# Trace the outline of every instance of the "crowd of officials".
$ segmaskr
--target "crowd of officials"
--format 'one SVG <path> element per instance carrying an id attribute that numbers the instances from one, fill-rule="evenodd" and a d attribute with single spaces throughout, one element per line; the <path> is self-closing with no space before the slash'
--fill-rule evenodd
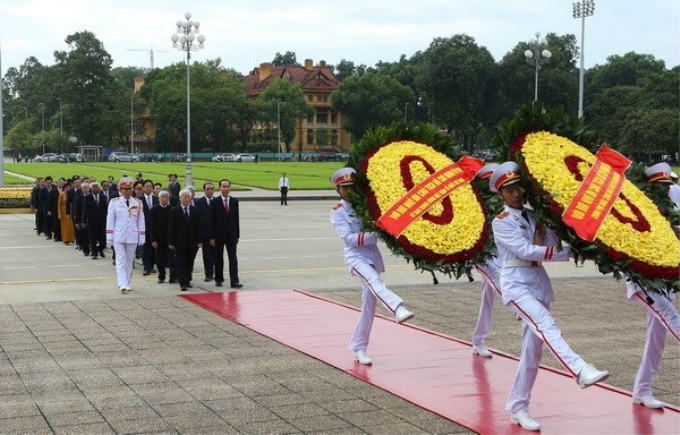
<path id="1" fill-rule="evenodd" d="M 198 198 L 192 185 L 182 189 L 176 174 L 169 174 L 167 186 L 145 178 L 139 172 L 135 178 L 124 176 L 117 183 L 112 175 L 100 182 L 93 178 L 76 175 L 69 178 L 60 178 L 55 181 L 51 176 L 36 179 L 31 195 L 31 208 L 35 215 L 35 230 L 38 236 L 68 245 L 74 244 L 76 249 L 94 260 L 106 257 L 105 248 L 111 248 L 112 263 L 116 266 L 119 290 L 123 292 L 131 291 L 132 270 L 135 266 L 135 259 L 141 259 L 144 275 L 158 274 L 158 283 L 177 283 L 183 292 L 192 287 L 194 263 L 198 249 L 202 249 L 205 282 L 214 281 L 216 286 L 221 287 L 224 281 L 224 252 L 226 247 L 228 258 L 228 269 L 231 288 L 242 288 L 238 275 L 237 245 L 240 236 L 238 199 L 230 197 L 231 181 L 224 179 L 219 182 L 220 194 L 214 195 L 214 183 L 204 182 L 202 197 Z"/>

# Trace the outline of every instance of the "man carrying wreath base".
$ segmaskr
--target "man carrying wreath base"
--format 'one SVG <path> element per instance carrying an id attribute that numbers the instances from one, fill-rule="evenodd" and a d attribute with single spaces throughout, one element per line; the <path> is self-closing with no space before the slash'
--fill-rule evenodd
<path id="1" fill-rule="evenodd" d="M 522 344 L 518 370 L 506 407 L 511 413 L 511 423 L 521 425 L 524 429 L 538 431 L 542 427 L 530 415 L 528 410 L 532 388 L 535 382 L 542 355 L 542 346 L 544 342 L 558 360 L 576 380 L 581 389 L 606 379 L 610 374 L 606 371 L 601 371 L 588 364 L 567 345 L 549 310 L 550 303 L 554 300 L 554 292 L 549 278 L 541 262 L 546 261 L 568 261 L 571 250 L 567 247 L 558 253 L 555 249 L 558 240 L 555 234 L 537 221 L 533 212 L 524 208 L 524 192 L 518 184 L 520 177 L 519 166 L 513 162 L 505 162 L 495 169 L 490 179 L 490 190 L 499 194 L 504 204 L 504 211 L 495 218 L 492 224 L 494 238 L 498 252 L 498 260 L 501 266 L 500 281 L 503 303 L 510 306 L 523 322 L 521 333 Z"/>

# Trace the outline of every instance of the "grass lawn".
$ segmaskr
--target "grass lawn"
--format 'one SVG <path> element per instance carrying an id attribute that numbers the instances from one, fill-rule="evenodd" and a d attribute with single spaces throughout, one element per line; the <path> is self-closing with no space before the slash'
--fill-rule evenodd
<path id="1" fill-rule="evenodd" d="M 206 181 L 216 182 L 224 178 L 230 179 L 236 190 L 252 187 L 278 191 L 278 181 L 282 172 L 286 172 L 293 190 L 319 190 L 332 189 L 329 179 L 333 172 L 343 166 L 343 162 L 262 162 L 258 163 L 250 162 L 197 162 L 192 164 L 193 182 L 197 190 L 202 190 L 202 184 Z M 184 178 L 186 170 L 186 163 L 153 163 L 149 162 L 117 163 L 104 162 L 100 163 L 5 163 L 5 170 L 35 178 L 50 175 L 55 179 L 60 177 L 69 178 L 76 174 L 94 177 L 99 181 L 104 180 L 110 174 L 117 180 L 124 175 L 134 177 L 137 172 L 141 172 L 145 178 L 167 185 L 167 174 L 176 173 L 183 187 L 186 183 Z M 5 174 L 5 184 L 22 182 L 29 184 L 33 183 Z"/>

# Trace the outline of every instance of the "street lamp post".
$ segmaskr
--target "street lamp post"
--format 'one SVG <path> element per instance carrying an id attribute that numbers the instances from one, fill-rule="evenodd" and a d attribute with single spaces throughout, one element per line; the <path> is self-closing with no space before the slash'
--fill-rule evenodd
<path id="1" fill-rule="evenodd" d="M 584 52 L 585 22 L 585 18 L 594 14 L 595 4 L 595 0 L 585 0 L 582 2 L 573 3 L 573 18 L 581 18 L 581 44 L 580 57 L 579 86 L 579 96 L 578 117 L 583 119 L 584 113 L 583 109 L 584 89 Z"/>
<path id="2" fill-rule="evenodd" d="M 536 32 L 535 34 L 536 40 L 534 44 L 533 50 L 526 50 L 524 54 L 527 62 L 535 67 L 535 82 L 534 103 L 538 101 L 538 72 L 541 67 L 549 62 L 552 54 L 549 50 L 545 49 L 541 51 L 541 48 L 545 46 L 546 44 L 545 40 L 540 40 L 541 32 Z"/>
<path id="3" fill-rule="evenodd" d="M 133 141 L 134 135 L 134 108 L 133 104 L 134 100 L 134 95 L 131 95 L 130 114 L 130 154 L 134 153 L 134 145 Z"/>
<path id="4" fill-rule="evenodd" d="M 205 37 L 199 34 L 200 22 L 191 20 L 191 15 L 188 11 L 185 15 L 186 21 L 178 20 L 176 24 L 178 34 L 174 34 L 170 37 L 173 43 L 173 48 L 186 52 L 186 70 L 187 84 L 186 89 L 187 93 L 186 97 L 187 105 L 187 149 L 186 172 L 186 186 L 193 185 L 192 179 L 191 158 L 190 112 L 190 53 L 203 48 Z M 193 43 L 196 39 L 197 44 Z"/>
<path id="5" fill-rule="evenodd" d="M 40 107 L 41 105 L 42 119 L 42 133 L 44 133 L 45 127 L 44 110 L 45 108 L 43 103 L 39 103 Z M 42 138 L 41 137 L 42 145 L 42 153 L 44 156 L 45 152 L 44 134 Z"/>
<path id="6" fill-rule="evenodd" d="M 281 127 L 280 106 L 280 99 L 277 99 L 277 131 L 279 156 L 279 160 L 282 160 L 282 156 L 281 137 Z"/>
<path id="7" fill-rule="evenodd" d="M 59 104 L 60 124 L 60 132 L 59 143 L 60 153 L 64 152 L 63 151 L 62 149 L 63 139 L 63 119 L 62 106 L 62 102 L 61 98 L 58 98 Z"/>
<path id="8" fill-rule="evenodd" d="M 408 119 L 408 110 L 410 103 L 406 102 L 404 108 L 404 113 L 403 117 L 404 123 L 407 123 Z"/>

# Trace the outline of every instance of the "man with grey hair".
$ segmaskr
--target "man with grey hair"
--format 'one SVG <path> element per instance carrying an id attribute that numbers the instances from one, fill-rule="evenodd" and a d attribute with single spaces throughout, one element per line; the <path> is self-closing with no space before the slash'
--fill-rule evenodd
<path id="1" fill-rule="evenodd" d="M 82 231 L 87 233 L 89 239 L 92 258 L 97 260 L 98 256 L 105 257 L 104 250 L 106 246 L 106 220 L 108 205 L 106 202 L 106 198 L 100 189 L 99 183 L 93 181 L 89 186 L 92 193 L 83 197 L 83 208 L 81 222 Z"/>
<path id="2" fill-rule="evenodd" d="M 168 247 L 175 252 L 175 258 L 179 281 L 181 291 L 185 291 L 193 286 L 191 285 L 194 262 L 198 249 L 202 247 L 200 213 L 198 208 L 190 203 L 192 198 L 190 189 L 182 189 L 179 194 L 180 205 L 173 208 L 170 213 L 170 220 L 168 236 Z"/>
<path id="3" fill-rule="evenodd" d="M 158 195 L 159 197 L 159 203 L 151 208 L 150 217 L 150 235 L 151 245 L 155 253 L 155 259 L 158 272 L 158 283 L 161 284 L 165 282 L 166 274 L 166 266 L 169 266 L 170 273 L 169 282 L 172 283 L 176 281 L 176 274 L 174 258 L 174 252 L 170 251 L 168 244 L 168 233 L 171 207 L 169 206 L 170 194 L 167 190 L 161 190 Z"/>
<path id="4" fill-rule="evenodd" d="M 186 189 L 189 190 L 191 194 L 191 198 L 190 203 L 191 205 L 195 205 L 196 190 L 195 189 L 193 186 L 186 186 L 185 190 Z"/>

